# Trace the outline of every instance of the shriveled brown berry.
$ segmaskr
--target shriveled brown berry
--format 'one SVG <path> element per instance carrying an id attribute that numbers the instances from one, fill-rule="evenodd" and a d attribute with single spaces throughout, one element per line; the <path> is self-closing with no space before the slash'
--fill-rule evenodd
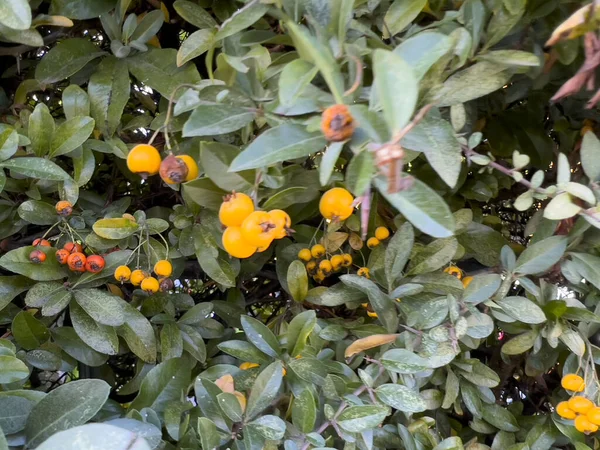
<path id="1" fill-rule="evenodd" d="M 168 292 L 174 289 L 174 283 L 172 279 L 168 278 L 164 278 L 159 281 L 159 288 L 161 292 Z"/>
<path id="2" fill-rule="evenodd" d="M 326 109 L 322 114 L 321 129 L 327 140 L 333 142 L 337 142 L 344 141 L 352 137 L 355 128 L 353 119 L 347 106 L 342 104 L 336 104 Z"/>
<path id="3" fill-rule="evenodd" d="M 73 211 L 73 205 L 68 201 L 64 200 L 56 203 L 55 208 L 58 214 L 62 216 L 66 217 L 71 215 Z"/>
<path id="4" fill-rule="evenodd" d="M 159 173 L 163 181 L 168 184 L 176 184 L 181 183 L 185 181 L 188 174 L 188 168 L 184 161 L 172 155 L 168 155 L 161 163 Z"/>

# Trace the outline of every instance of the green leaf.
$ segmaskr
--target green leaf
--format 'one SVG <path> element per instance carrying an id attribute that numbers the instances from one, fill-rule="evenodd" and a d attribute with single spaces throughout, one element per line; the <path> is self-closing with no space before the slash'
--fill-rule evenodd
<path id="1" fill-rule="evenodd" d="M 112 326 L 118 326 L 124 323 L 123 313 L 121 309 L 118 297 L 107 292 L 96 289 L 75 289 L 73 293 L 76 301 L 90 317 L 100 324 Z"/>
<path id="2" fill-rule="evenodd" d="M 95 123 L 93 119 L 89 117 L 76 117 L 67 120 L 57 127 L 53 135 L 50 151 L 50 155 L 54 157 L 70 153 L 83 144 L 91 134 L 94 128 Z"/>
<path id="3" fill-rule="evenodd" d="M 566 249 L 568 239 L 564 236 L 551 236 L 526 248 L 517 260 L 514 272 L 523 275 L 536 274 L 544 272 L 548 270 L 560 260 Z"/>
<path id="4" fill-rule="evenodd" d="M 93 349 L 100 353 L 111 355 L 117 354 L 119 344 L 117 334 L 114 328 L 105 325 L 99 324 L 92 319 L 76 302 L 72 302 L 69 308 L 70 316 L 73 327 L 79 337 L 82 341 Z"/>
<path id="5" fill-rule="evenodd" d="M 158 365 L 148 372 L 141 385 L 139 393 L 135 399 L 131 403 L 130 408 L 140 410 L 143 408 L 151 408 L 158 413 L 163 412 L 169 402 L 179 400 L 182 395 L 186 393 L 187 388 L 191 380 L 191 367 L 187 360 L 180 358 L 173 358 Z"/>
<path id="6" fill-rule="evenodd" d="M 75 84 L 70 84 L 63 92 L 62 98 L 63 110 L 67 119 L 71 119 L 80 116 L 90 116 L 90 100 L 87 93 L 82 88 Z"/>
<path id="7" fill-rule="evenodd" d="M 93 380 L 80 380 L 67 383 L 58 387 L 46 395 L 33 409 L 28 419 L 25 431 L 28 447 L 33 448 L 37 447 L 47 438 L 58 432 L 87 422 L 100 410 L 108 398 L 110 387 L 104 380 Z"/>
<path id="8" fill-rule="evenodd" d="M 304 264 L 298 260 L 294 260 L 288 268 L 287 277 L 288 289 L 293 299 L 298 302 L 303 302 L 308 293 L 308 276 Z"/>
<path id="9" fill-rule="evenodd" d="M 409 265 L 407 275 L 414 275 L 432 272 L 441 268 L 448 264 L 453 258 L 458 248 L 458 244 L 457 239 L 453 238 L 441 239 L 435 240 L 417 252 L 413 257 Z"/>
<path id="10" fill-rule="evenodd" d="M 144 44 L 157 34 L 165 20 L 165 16 L 162 10 L 156 9 L 147 13 L 137 25 L 131 36 L 130 41 L 136 41 L 139 43 Z"/>
<path id="11" fill-rule="evenodd" d="M 300 394 L 295 396 L 292 405 L 292 422 L 302 433 L 308 433 L 313 431 L 316 420 L 317 408 L 315 398 L 309 389 L 305 389 L 300 392 Z"/>
<path id="12" fill-rule="evenodd" d="M 116 1 L 114 0 L 52 0 L 51 11 L 52 14 L 61 15 L 74 19 L 83 20 L 96 18 L 102 14 L 109 11 L 115 7 Z"/>
<path id="13" fill-rule="evenodd" d="M 327 143 L 321 133 L 310 133 L 302 126 L 291 124 L 283 124 L 266 131 L 259 136 L 246 148 L 242 152 L 239 156 L 235 158 L 230 167 L 230 172 L 238 172 L 243 170 L 260 168 L 272 165 L 278 162 L 284 161 L 307 156 L 324 148 Z"/>
<path id="14" fill-rule="evenodd" d="M 372 281 L 366 278 L 355 275 L 348 274 L 340 276 L 340 280 L 345 284 L 359 290 L 368 295 L 369 301 L 373 309 L 378 315 L 379 320 L 386 328 L 388 332 L 392 333 L 396 332 L 399 323 L 396 307 L 393 300 L 381 292 L 378 286 Z"/>
<path id="15" fill-rule="evenodd" d="M 486 275 L 480 275 L 474 276 L 472 281 L 464 291 L 463 300 L 468 303 L 478 304 L 489 299 L 499 288 L 502 280 L 500 275 L 496 274 L 488 274 Z"/>
<path id="16" fill-rule="evenodd" d="M 35 78 L 43 84 L 51 84 L 69 77 L 73 75 L 83 68 L 87 63 L 105 54 L 105 52 L 88 40 L 83 38 L 72 38 L 61 41 L 46 54 L 44 56 L 37 66 L 35 72 Z"/>
<path id="17" fill-rule="evenodd" d="M 389 407 L 372 405 L 370 406 L 351 406 L 345 409 L 337 418 L 337 424 L 344 430 L 353 433 L 359 433 L 379 426 L 390 413 Z"/>
<path id="18" fill-rule="evenodd" d="M 264 409 L 268 407 L 279 394 L 279 390 L 281 386 L 283 377 L 282 369 L 283 369 L 281 362 L 276 361 L 264 369 L 256 379 L 252 387 L 248 400 L 246 411 L 246 419 L 250 420 L 260 414 Z"/>
<path id="19" fill-rule="evenodd" d="M 97 235 L 103 238 L 117 240 L 126 238 L 139 231 L 139 225 L 135 222 L 126 218 L 111 218 L 107 219 L 101 219 L 95 222 L 92 228 Z"/>
<path id="20" fill-rule="evenodd" d="M 5 395 L 0 397 L 0 428 L 1 430 L 0 435 L 3 432 L 8 435 L 22 431 L 25 428 L 26 420 L 36 402 L 21 396 Z"/>
<path id="21" fill-rule="evenodd" d="M 523 323 L 535 324 L 539 324 L 546 321 L 546 317 L 542 309 L 532 301 L 524 297 L 513 296 L 515 297 L 507 297 L 501 300 L 496 301 L 496 302 L 506 314 Z"/>
<path id="22" fill-rule="evenodd" d="M 487 404 L 483 406 L 482 415 L 485 421 L 498 428 L 501 430 L 509 432 L 516 432 L 520 430 L 516 419 L 508 410 L 496 404 Z"/>
<path id="23" fill-rule="evenodd" d="M 279 77 L 278 92 L 279 100 L 282 105 L 291 106 L 296 102 L 305 89 L 311 82 L 317 74 L 319 69 L 312 64 L 302 59 L 296 59 L 285 65 L 285 66 Z"/>
<path id="24" fill-rule="evenodd" d="M 363 292 L 358 290 L 353 287 L 347 286 L 343 283 L 338 283 L 328 288 L 324 287 L 313 288 L 309 292 L 306 301 L 313 304 L 325 306 L 338 306 L 350 302 L 362 301 L 366 296 Z"/>
<path id="25" fill-rule="evenodd" d="M 0 266 L 9 271 L 18 274 L 23 275 L 35 281 L 47 281 L 58 280 L 64 278 L 68 275 L 67 269 L 63 266 L 59 264 L 55 257 L 56 249 L 51 247 L 40 247 L 26 246 L 11 251 L 0 257 Z M 38 264 L 34 263 L 29 260 L 29 254 L 34 250 L 39 250 L 45 253 L 47 258 L 43 264 Z"/>
<path id="26" fill-rule="evenodd" d="M 211 49 L 215 44 L 215 31 L 208 29 L 201 29 L 191 34 L 181 45 L 177 53 L 177 64 L 180 68 L 187 62 L 201 55 Z"/>
<path id="27" fill-rule="evenodd" d="M 503 345 L 501 350 L 503 354 L 510 355 L 518 355 L 524 353 L 532 348 L 536 340 L 538 335 L 537 331 L 531 330 L 514 337 Z"/>
<path id="28" fill-rule="evenodd" d="M 88 92 L 91 105 L 91 113 L 96 122 L 98 129 L 102 132 L 105 137 L 112 137 L 120 123 L 124 108 L 129 100 L 130 92 L 130 81 L 127 63 L 123 60 L 112 56 L 104 59 L 91 77 L 88 86 Z"/>
<path id="29" fill-rule="evenodd" d="M 235 286 L 236 273 L 229 259 L 225 259 L 219 256 L 216 243 L 209 229 L 204 225 L 194 225 L 194 244 L 197 259 L 203 271 L 215 281 L 227 287 L 231 287 Z"/>
<path id="30" fill-rule="evenodd" d="M 411 253 L 414 242 L 414 230 L 410 223 L 404 223 L 394 234 L 390 240 L 386 249 L 385 258 L 385 270 L 388 286 L 391 290 L 396 281 L 401 275 Z"/>
<path id="31" fill-rule="evenodd" d="M 6 0 L 0 4 L 0 23 L 10 28 L 18 30 L 25 30 L 31 27 L 32 15 L 31 8 L 27 0 Z"/>
<path id="32" fill-rule="evenodd" d="M 218 344 L 218 348 L 222 351 L 244 362 L 253 362 L 259 364 L 269 363 L 270 359 L 253 345 L 248 342 L 239 340 L 229 340 Z"/>
<path id="33" fill-rule="evenodd" d="M 321 162 L 319 166 L 319 179 L 321 186 L 325 186 L 329 183 L 331 176 L 335 168 L 335 166 L 342 151 L 344 146 L 344 142 L 335 142 L 329 144 L 322 158 Z"/>
<path id="34" fill-rule="evenodd" d="M 309 202 L 316 199 L 319 195 L 319 191 L 312 187 L 295 186 L 281 190 L 270 197 L 263 203 L 263 209 L 267 210 L 276 209 L 286 209 L 291 206 Z"/>
<path id="35" fill-rule="evenodd" d="M 457 182 L 462 166 L 462 155 L 461 148 L 450 123 L 442 118 L 430 118 L 426 117 L 420 122 L 402 139 L 401 144 L 404 148 L 416 151 L 423 152 L 431 166 L 447 185 L 454 188 Z"/>
<path id="36" fill-rule="evenodd" d="M 309 310 L 301 313 L 294 317 L 288 326 L 287 333 L 287 349 L 290 356 L 295 357 L 301 354 L 305 347 L 308 339 L 315 327 L 317 322 L 315 311 Z"/>
<path id="37" fill-rule="evenodd" d="M 422 79 L 433 64 L 450 51 L 453 45 L 450 37 L 442 33 L 425 31 L 417 34 L 405 40 L 394 49 L 394 53 L 400 56 L 406 63 L 410 65 L 415 76 L 418 80 Z"/>
<path id="38" fill-rule="evenodd" d="M 374 87 L 378 96 L 378 100 L 382 106 L 385 119 L 388 125 L 391 135 L 397 134 L 408 124 L 414 112 L 418 96 L 418 82 L 409 65 L 399 56 L 392 52 L 376 48 L 373 58 L 373 69 L 375 73 Z"/>
<path id="39" fill-rule="evenodd" d="M 450 437 L 445 439 L 437 445 L 433 450 L 464 450 L 464 446 L 460 437 Z"/>
<path id="40" fill-rule="evenodd" d="M 127 302 L 121 301 L 121 305 L 124 315 L 124 324 L 120 326 L 116 329 L 118 335 L 124 339 L 132 352 L 145 362 L 150 363 L 154 363 L 156 359 L 157 348 L 154 330 L 150 323 L 139 310 L 132 306 Z"/>
<path id="41" fill-rule="evenodd" d="M 37 178 L 50 181 L 66 181 L 70 179 L 69 175 L 60 167 L 52 161 L 46 159 L 33 157 L 19 157 L 0 163 L 0 168 L 3 167 L 20 174 L 32 178 Z"/>
<path id="42" fill-rule="evenodd" d="M 217 396 L 219 406 L 223 412 L 228 418 L 234 422 L 241 422 L 243 417 L 243 413 L 241 405 L 239 400 L 234 394 L 230 393 L 223 392 Z"/>
<path id="43" fill-rule="evenodd" d="M 247 427 L 256 432 L 269 441 L 277 441 L 283 439 L 286 428 L 286 423 L 279 417 L 272 415 L 265 415 L 247 424 Z"/>
<path id="44" fill-rule="evenodd" d="M 217 27 L 217 24 L 211 14 L 192 1 L 182 0 L 178 0 L 173 3 L 174 10 L 186 21 L 200 29 Z"/>
<path id="45" fill-rule="evenodd" d="M 268 5 L 257 3 L 248 3 L 245 7 L 241 8 L 233 13 L 227 20 L 223 22 L 215 36 L 215 40 L 221 40 L 233 35 L 249 27 L 262 18 L 267 11 L 269 7 Z"/>
<path id="46" fill-rule="evenodd" d="M 532 53 L 518 50 L 497 50 L 479 54 L 476 59 L 480 60 L 489 61 L 494 63 L 508 66 L 527 67 L 536 67 L 540 66 L 540 61 L 539 57 Z"/>
<path id="47" fill-rule="evenodd" d="M 50 333 L 47 327 L 30 313 L 26 311 L 22 311 L 14 318 L 11 329 L 16 341 L 22 347 L 29 350 L 38 348 L 50 338 Z"/>
<path id="48" fill-rule="evenodd" d="M 405 349 L 392 349 L 387 351 L 382 355 L 381 360 L 382 363 L 385 368 L 396 373 L 405 374 L 414 374 L 426 370 L 431 367 L 428 360 L 416 354 Z"/>
<path id="49" fill-rule="evenodd" d="M 204 449 L 208 449 L 217 448 L 220 444 L 221 440 L 216 427 L 215 423 L 209 419 L 201 416 L 198 420 L 198 433 L 203 450 Z"/>
<path id="50" fill-rule="evenodd" d="M 374 179 L 374 184 L 384 198 L 388 201 L 416 227 L 423 232 L 437 238 L 449 237 L 453 234 L 455 226 L 454 218 L 448 206 L 442 198 L 432 189 L 424 183 L 417 179 L 413 179 L 413 185 L 407 189 L 392 194 L 388 193 L 388 182 L 384 179 L 379 177 Z"/>
<path id="51" fill-rule="evenodd" d="M 600 142 L 594 132 L 588 132 L 584 134 L 581 146 L 581 161 L 582 167 L 585 173 L 592 182 L 600 180 Z"/>
<path id="52" fill-rule="evenodd" d="M 362 196 L 370 186 L 372 178 L 376 170 L 375 160 L 373 155 L 371 152 L 364 150 L 352 158 L 347 168 L 346 175 L 346 184 L 349 190 L 357 197 Z"/>
<path id="53" fill-rule="evenodd" d="M 561 192 L 552 199 L 546 206 L 544 210 L 544 218 L 551 220 L 561 220 L 570 218 L 575 216 L 581 212 L 582 208 L 574 202 L 574 200 L 568 192 Z"/>
<path id="54" fill-rule="evenodd" d="M 289 31 L 294 42 L 294 44 L 301 58 L 315 65 L 320 71 L 337 103 L 343 103 L 344 81 L 339 68 L 332 53 L 328 47 L 324 45 L 316 38 L 304 27 L 289 21 L 285 25 Z"/>
<path id="55" fill-rule="evenodd" d="M 165 98 L 171 98 L 175 93 L 175 89 L 183 84 L 194 84 L 200 81 L 200 76 L 195 66 L 188 64 L 178 68 L 176 61 L 178 52 L 174 49 L 150 49 L 148 52 L 140 53 L 127 59 L 130 72 L 140 81 L 157 91 Z M 177 92 L 181 93 L 184 91 L 180 90 Z"/>
<path id="56" fill-rule="evenodd" d="M 486 266 L 491 267 L 499 264 L 500 260 L 501 249 L 507 244 L 506 239 L 497 231 L 485 225 L 475 222 L 471 222 L 468 226 L 467 231 L 462 233 L 457 236 L 459 242 L 465 249 L 466 253 L 472 255 L 477 261 Z"/>
<path id="57" fill-rule="evenodd" d="M 163 361 L 175 358 L 181 357 L 183 353 L 183 340 L 181 332 L 175 323 L 168 323 L 163 325 L 160 334 L 161 353 Z"/>
<path id="58" fill-rule="evenodd" d="M 14 276 L 4 276 L 0 277 L 0 311 L 4 309 L 17 295 L 28 290 L 31 286 L 31 282 L 25 277 L 16 275 Z"/>
<path id="59" fill-rule="evenodd" d="M 66 353 L 77 360 L 91 367 L 99 367 L 106 363 L 108 356 L 96 351 L 82 341 L 77 334 L 74 328 L 63 326 L 51 329 L 53 341 Z"/>
<path id="60" fill-rule="evenodd" d="M 426 0 L 395 0 L 387 11 L 384 17 L 384 21 L 386 25 L 386 29 L 389 30 L 390 37 L 396 35 L 409 25 L 415 19 L 425 6 L 427 2 Z"/>
<path id="61" fill-rule="evenodd" d="M 55 128 L 55 122 L 46 105 L 42 103 L 38 103 L 29 118 L 29 123 L 28 136 L 30 139 L 33 152 L 38 156 L 44 156 L 48 154 L 50 150 L 50 147 Z"/>
<path id="62" fill-rule="evenodd" d="M 0 161 L 6 160 L 15 154 L 18 148 L 19 140 L 19 136 L 17 132 L 12 128 L 5 125 L 0 124 Z M 31 134 L 31 125 L 29 134 Z"/>
<path id="63" fill-rule="evenodd" d="M 19 359 L 10 355 L 0 355 L 0 384 L 11 383 L 22 380 L 29 376 L 29 370 L 25 364 Z"/>
<path id="64" fill-rule="evenodd" d="M 245 333 L 248 340 L 261 351 L 266 354 L 273 357 L 278 357 L 281 351 L 280 345 L 276 337 L 268 327 L 258 320 L 248 316 L 242 316 L 240 320 Z"/>
<path id="65" fill-rule="evenodd" d="M 449 106 L 460 103 L 464 103 L 484 96 L 501 88 L 507 83 L 511 76 L 511 72 L 507 70 L 505 66 L 486 61 L 481 61 L 469 67 L 454 74 L 446 80 L 440 90 L 436 94 L 438 106 Z"/>
<path id="66" fill-rule="evenodd" d="M 376 395 L 382 402 L 391 407 L 400 411 L 410 413 L 426 411 L 427 407 L 426 403 L 421 395 L 405 386 L 397 384 L 384 384 L 377 387 L 375 391 Z"/>
<path id="67" fill-rule="evenodd" d="M 80 450 L 93 448 L 101 442 L 103 447 L 113 450 L 150 450 L 156 447 L 151 447 L 149 437 L 141 433 L 139 429 L 129 430 L 121 426 L 117 426 L 106 423 L 91 423 L 81 426 L 77 426 L 55 434 L 41 444 L 37 449 L 42 450 Z M 139 424 L 138 428 L 146 425 L 155 429 L 156 428 L 148 424 L 131 420 Z"/>
<path id="68" fill-rule="evenodd" d="M 219 135 L 233 132 L 242 128 L 254 120 L 255 114 L 253 110 L 243 107 L 225 104 L 211 104 L 207 105 L 201 105 L 196 108 L 185 123 L 182 132 L 184 137 Z"/>

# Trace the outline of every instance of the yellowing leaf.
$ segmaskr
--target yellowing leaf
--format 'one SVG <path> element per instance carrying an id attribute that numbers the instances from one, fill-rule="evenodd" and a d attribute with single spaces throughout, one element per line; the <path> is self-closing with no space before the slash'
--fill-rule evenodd
<path id="1" fill-rule="evenodd" d="M 247 402 L 246 398 L 244 394 L 238 391 L 234 391 L 233 394 L 234 395 L 236 396 L 240 404 L 242 411 L 243 412 L 244 412 L 246 408 Z"/>
<path id="2" fill-rule="evenodd" d="M 568 39 L 574 39 L 584 34 L 588 30 L 586 25 L 591 26 L 595 20 L 587 20 L 592 7 L 592 3 L 584 6 L 573 13 L 568 19 L 563 22 L 555 29 L 550 37 L 545 44 L 546 47 L 554 45 L 566 37 Z"/>
<path id="3" fill-rule="evenodd" d="M 230 375 L 228 374 L 221 377 L 215 381 L 215 383 L 223 392 L 228 393 L 235 393 L 234 382 L 234 378 Z"/>
<path id="4" fill-rule="evenodd" d="M 386 344 L 396 341 L 395 340 L 400 334 L 378 334 L 359 339 L 355 341 L 346 349 L 345 353 L 345 357 L 349 358 L 363 351 Z"/>
<path id="5" fill-rule="evenodd" d="M 323 243 L 328 253 L 332 253 L 337 251 L 341 247 L 348 237 L 348 233 L 340 232 L 333 232 L 326 235 L 323 240 Z"/>

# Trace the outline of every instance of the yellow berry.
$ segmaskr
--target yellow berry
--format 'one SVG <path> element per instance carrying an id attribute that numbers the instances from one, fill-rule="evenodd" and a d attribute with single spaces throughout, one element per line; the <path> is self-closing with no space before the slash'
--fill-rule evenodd
<path id="1" fill-rule="evenodd" d="M 319 209 L 323 217 L 330 220 L 337 220 L 342 221 L 351 216 L 354 210 L 353 206 L 354 198 L 350 192 L 342 188 L 332 188 L 322 195 L 319 205 Z"/>
<path id="2" fill-rule="evenodd" d="M 568 407 L 575 412 L 581 414 L 586 414 L 590 409 L 594 407 L 594 405 L 592 401 L 582 396 L 577 396 L 571 398 L 568 402 Z"/>
<path id="3" fill-rule="evenodd" d="M 344 257 L 341 255 L 335 255 L 331 257 L 331 264 L 334 270 L 339 270 L 344 264 Z"/>
<path id="4" fill-rule="evenodd" d="M 599 427 L 591 422 L 586 415 L 578 415 L 574 421 L 575 428 L 579 431 L 587 434 L 597 432 Z"/>
<path id="5" fill-rule="evenodd" d="M 585 383 L 582 377 L 578 375 L 574 374 L 567 374 L 562 378 L 561 383 L 562 387 L 567 390 L 575 392 L 583 392 L 585 388 Z"/>
<path id="6" fill-rule="evenodd" d="M 259 367 L 259 364 L 251 362 L 244 362 L 238 367 L 242 370 L 248 370 L 254 368 Z"/>
<path id="7" fill-rule="evenodd" d="M 331 262 L 328 260 L 324 260 L 319 263 L 319 269 L 326 275 L 333 271 L 333 266 Z"/>
<path id="8" fill-rule="evenodd" d="M 344 254 L 342 255 L 344 260 L 343 267 L 348 268 L 352 266 L 353 260 L 352 256 L 349 254 Z"/>
<path id="9" fill-rule="evenodd" d="M 457 278 L 460 280 L 461 280 L 463 275 L 461 269 L 455 266 L 450 266 L 444 270 L 444 272 L 456 277 Z"/>
<path id="10" fill-rule="evenodd" d="M 369 279 L 370 277 L 370 270 L 366 267 L 362 267 L 358 269 L 357 274 L 358 275 Z"/>
<path id="11" fill-rule="evenodd" d="M 300 250 L 298 254 L 298 258 L 303 261 L 307 262 L 311 260 L 312 257 L 311 250 L 307 248 L 303 248 L 305 249 Z"/>
<path id="12" fill-rule="evenodd" d="M 149 275 L 148 273 L 142 270 L 138 269 L 136 269 L 131 273 L 130 280 L 131 284 L 135 286 L 140 286 L 140 285 L 144 279 L 148 277 Z"/>
<path id="13" fill-rule="evenodd" d="M 315 244 L 311 249 L 311 253 L 314 258 L 320 258 L 324 256 L 326 252 L 326 250 L 324 246 L 320 244 Z"/>
<path id="14" fill-rule="evenodd" d="M 571 420 L 576 419 L 574 418 L 578 415 L 568 407 L 568 401 L 564 401 L 559 403 L 556 407 L 556 411 L 559 416 L 566 419 Z"/>
<path id="15" fill-rule="evenodd" d="M 597 406 L 590 409 L 587 414 L 588 420 L 592 423 L 596 425 L 600 425 L 600 407 L 597 407 Z M 557 407 L 557 411 L 561 417 L 567 418 L 559 413 L 558 410 L 558 405 Z M 563 402 L 561 403 L 565 403 L 567 402 Z M 574 411 L 573 414 L 575 414 Z"/>
<path id="16" fill-rule="evenodd" d="M 316 261 L 313 260 L 306 263 L 306 268 L 309 274 L 311 274 L 315 272 L 317 268 L 317 264 Z"/>
<path id="17" fill-rule="evenodd" d="M 470 284 L 473 280 L 473 278 L 472 276 L 468 276 L 462 279 L 463 288 L 464 286 L 465 290 Z"/>
<path id="18" fill-rule="evenodd" d="M 320 283 L 325 280 L 325 275 L 320 269 L 313 277 L 313 278 L 316 282 Z"/>
<path id="19" fill-rule="evenodd" d="M 129 281 L 132 274 L 132 273 L 131 269 L 127 266 L 125 265 L 121 265 L 115 269 L 114 276 L 116 280 L 121 282 L 121 283 Z"/>
<path id="20" fill-rule="evenodd" d="M 167 260 L 160 260 L 155 264 L 154 269 L 154 273 L 161 278 L 170 277 L 172 273 L 173 269 L 172 264 Z"/>
<path id="21" fill-rule="evenodd" d="M 152 294 L 158 292 L 158 291 L 160 287 L 159 282 L 156 278 L 152 277 L 147 277 L 142 281 L 140 286 L 142 290 L 143 290 L 148 293 Z"/>
<path id="22" fill-rule="evenodd" d="M 389 237 L 390 233 L 387 227 L 377 227 L 375 231 L 375 237 L 379 240 L 381 241 L 386 239 Z"/>
<path id="23" fill-rule="evenodd" d="M 367 240 L 367 247 L 371 249 L 372 249 L 378 246 L 380 243 L 379 239 L 375 238 L 377 237 L 372 237 Z"/>
<path id="24" fill-rule="evenodd" d="M 219 218 L 222 224 L 228 227 L 236 226 L 240 226 L 243 222 L 254 210 L 254 202 L 250 197 L 242 193 L 234 193 L 227 195 L 220 207 L 219 214 Z"/>

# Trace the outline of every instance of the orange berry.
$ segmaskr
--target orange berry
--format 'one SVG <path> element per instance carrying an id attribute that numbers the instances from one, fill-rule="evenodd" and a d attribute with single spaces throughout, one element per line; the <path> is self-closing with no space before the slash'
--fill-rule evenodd
<path id="1" fill-rule="evenodd" d="M 474 279 L 472 276 L 468 276 L 462 279 L 463 288 L 464 286 L 465 290 L 470 284 L 473 280 Z"/>
<path id="2" fill-rule="evenodd" d="M 584 380 L 581 376 L 574 374 L 568 374 L 562 377 L 561 383 L 562 387 L 567 390 L 575 392 L 583 392 L 585 388 L 585 384 Z"/>
<path id="3" fill-rule="evenodd" d="M 263 211 L 254 211 L 249 216 L 244 219 L 240 228 L 243 239 L 249 244 L 258 247 L 268 247 L 275 237 L 275 232 L 276 226 L 267 212 Z"/>
<path id="4" fill-rule="evenodd" d="M 311 260 L 312 256 L 310 249 L 307 248 L 301 249 L 298 254 L 298 258 L 303 261 L 307 262 Z"/>
<path id="5" fill-rule="evenodd" d="M 380 243 L 379 239 L 375 237 L 372 237 L 367 240 L 367 247 L 371 249 L 372 249 L 378 246 Z"/>
<path id="6" fill-rule="evenodd" d="M 125 265 L 121 265 L 116 268 L 114 273 L 114 277 L 116 280 L 121 282 L 121 283 L 129 281 L 131 277 L 132 273 L 131 269 L 127 266 Z"/>
<path id="7" fill-rule="evenodd" d="M 333 268 L 333 267 L 332 263 L 328 260 L 322 260 L 319 264 L 319 270 L 323 272 L 326 275 L 330 274 L 332 272 Z"/>
<path id="8" fill-rule="evenodd" d="M 69 201 L 63 200 L 56 203 L 55 208 L 56 212 L 60 215 L 66 217 L 71 215 L 73 211 L 73 206 Z"/>
<path id="9" fill-rule="evenodd" d="M 142 281 L 140 286 L 142 290 L 150 294 L 156 293 L 159 289 L 160 288 L 159 283 L 157 279 L 153 277 L 147 277 Z"/>
<path id="10" fill-rule="evenodd" d="M 600 407 L 595 407 L 591 408 L 587 413 L 588 420 L 592 423 L 596 425 L 600 425 Z M 557 407 L 557 413 L 558 411 L 558 405 Z M 561 417 L 565 417 L 563 416 L 561 415 Z"/>
<path id="11" fill-rule="evenodd" d="M 382 226 L 375 229 L 375 237 L 379 240 L 381 241 L 387 239 L 390 235 L 388 228 Z"/>
<path id="12" fill-rule="evenodd" d="M 223 234 L 222 241 L 224 249 L 232 256 L 241 259 L 251 257 L 257 250 L 257 246 L 249 244 L 243 237 L 240 227 L 228 227 Z"/>
<path id="13" fill-rule="evenodd" d="M 291 226 L 291 219 L 289 215 L 283 210 L 277 209 L 278 210 L 273 210 L 268 213 L 272 221 L 275 225 L 274 236 L 275 234 L 275 239 L 281 239 L 286 237 Z"/>
<path id="14" fill-rule="evenodd" d="M 171 276 L 173 269 L 172 264 L 167 260 L 159 260 L 155 265 L 153 271 L 154 269 L 155 274 L 159 276 L 161 278 L 163 278 Z"/>
<path id="15" fill-rule="evenodd" d="M 343 255 L 335 255 L 331 257 L 331 264 L 334 270 L 339 270 L 344 264 L 344 259 Z"/>
<path id="16" fill-rule="evenodd" d="M 461 280 L 463 275 L 461 269 L 455 266 L 451 266 L 445 269 L 444 268 L 444 272 L 456 277 L 457 278 L 460 280 Z"/>
<path id="17" fill-rule="evenodd" d="M 199 168 L 197 163 L 191 156 L 187 155 L 179 155 L 175 157 L 181 160 L 186 166 L 188 170 L 188 173 L 184 181 L 185 182 L 192 181 L 198 178 L 199 172 Z"/>
<path id="18" fill-rule="evenodd" d="M 55 255 L 57 260 L 60 264 L 67 264 L 68 255 L 69 257 L 70 253 L 66 250 L 64 249 L 60 249 L 59 251 L 58 249 Z"/>
<path id="19" fill-rule="evenodd" d="M 34 250 L 30 253 L 29 257 L 30 261 L 37 264 L 42 263 L 46 260 L 46 255 L 43 251 L 39 250 Z"/>
<path id="20" fill-rule="evenodd" d="M 354 198 L 350 192 L 342 188 L 332 188 L 323 194 L 320 200 L 319 207 L 320 213 L 325 219 L 342 221 L 351 216 L 354 211 L 353 204 Z"/>
<path id="21" fill-rule="evenodd" d="M 237 226 L 241 226 L 243 222 L 255 209 L 253 200 L 248 196 L 246 194 L 234 192 L 224 198 L 224 202 L 221 204 L 219 212 L 219 219 L 224 226 L 228 227 Z"/>
<path id="22" fill-rule="evenodd" d="M 178 158 L 171 154 L 168 156 L 161 162 L 159 172 L 161 178 L 165 183 L 170 184 L 177 184 L 185 181 L 188 175 L 188 169 L 186 164 L 182 159 Z"/>
<path id="23" fill-rule="evenodd" d="M 320 244 L 315 244 L 311 249 L 311 253 L 313 257 L 318 259 L 322 257 L 326 254 L 326 250 L 324 246 Z"/>
<path id="24" fill-rule="evenodd" d="M 34 240 L 32 245 L 34 246 L 38 246 L 51 247 L 51 243 L 47 240 L 39 238 Z"/>
<path id="25" fill-rule="evenodd" d="M 576 396 L 569 399 L 568 403 L 568 407 L 575 412 L 581 414 L 586 414 L 594 405 L 592 401 L 582 396 Z"/>
<path id="26" fill-rule="evenodd" d="M 251 362 L 244 362 L 239 366 L 240 370 L 247 370 L 261 366 L 259 364 Z"/>
<path id="27" fill-rule="evenodd" d="M 574 418 L 578 415 L 568 407 L 568 401 L 564 401 L 559 403 L 556 407 L 556 411 L 559 416 L 566 419 L 571 420 L 576 419 Z"/>
<path id="28" fill-rule="evenodd" d="M 132 173 L 138 174 L 144 178 L 158 173 L 161 165 L 161 158 L 157 149 L 151 145 L 145 144 L 140 144 L 132 148 L 127 157 L 127 166 Z"/>
<path id="29" fill-rule="evenodd" d="M 83 248 L 81 244 L 76 243 L 72 242 L 69 242 L 63 246 L 63 250 L 64 249 L 70 253 L 81 253 L 83 252 Z"/>
<path id="30" fill-rule="evenodd" d="M 323 112 L 321 122 L 321 129 L 327 140 L 334 142 L 344 141 L 352 137 L 354 130 L 354 121 L 347 106 L 342 104 L 337 104 L 328 108 Z"/>
<path id="31" fill-rule="evenodd" d="M 349 254 L 344 254 L 342 255 L 344 259 L 343 267 L 348 268 L 352 266 L 353 260 L 352 256 Z"/>
<path id="32" fill-rule="evenodd" d="M 370 270 L 366 267 L 362 267 L 358 269 L 357 274 L 359 276 L 366 277 L 364 278 L 370 279 Z"/>
<path id="33" fill-rule="evenodd" d="M 574 420 L 574 424 L 576 429 L 581 432 L 587 434 L 594 433 L 598 430 L 598 426 L 589 421 L 588 417 L 585 415 L 578 415 Z"/>
<path id="34" fill-rule="evenodd" d="M 67 259 L 67 263 L 71 271 L 78 272 L 86 272 L 86 266 L 87 258 L 84 253 L 79 252 L 75 252 L 70 254 Z"/>
<path id="35" fill-rule="evenodd" d="M 144 279 L 148 277 L 149 275 L 148 273 L 140 269 L 137 269 L 132 272 L 131 271 L 130 280 L 131 284 L 135 286 L 140 286 L 140 285 Z"/>
<path id="36" fill-rule="evenodd" d="M 85 268 L 87 272 L 94 273 L 99 273 L 104 269 L 105 265 L 105 261 L 103 257 L 99 255 L 92 255 L 86 258 Z"/>

